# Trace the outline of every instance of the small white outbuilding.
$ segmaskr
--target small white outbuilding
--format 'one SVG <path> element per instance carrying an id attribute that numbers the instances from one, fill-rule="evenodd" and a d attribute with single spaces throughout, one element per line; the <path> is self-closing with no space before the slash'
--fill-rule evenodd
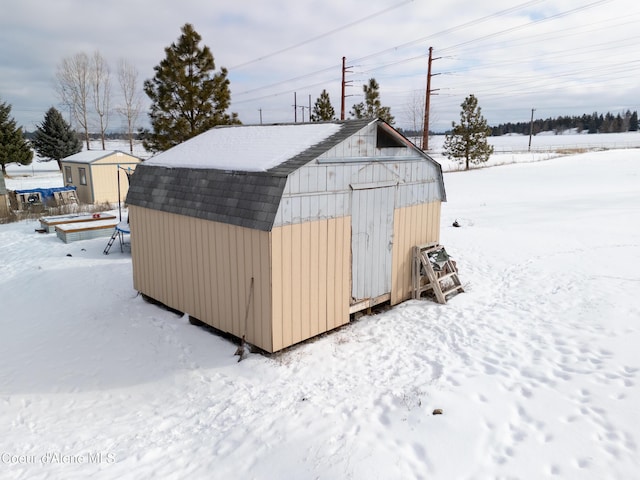
<path id="1" fill-rule="evenodd" d="M 62 159 L 61 164 L 65 186 L 75 186 L 79 202 L 87 204 L 106 203 L 116 203 L 125 199 L 129 186 L 126 173 L 132 174 L 134 170 L 142 160 L 132 155 L 116 150 L 111 151 L 105 150 L 86 150 Z M 118 174 L 119 166 L 123 170 Z"/>

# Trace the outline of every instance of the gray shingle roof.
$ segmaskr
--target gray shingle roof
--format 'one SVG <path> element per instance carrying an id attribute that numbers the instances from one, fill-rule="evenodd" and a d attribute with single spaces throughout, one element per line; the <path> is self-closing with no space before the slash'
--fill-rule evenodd
<path id="1" fill-rule="evenodd" d="M 266 231 L 272 228 L 288 175 L 373 122 L 373 119 L 340 122 L 341 127 L 339 131 L 266 172 L 245 172 L 195 168 L 177 168 L 140 164 L 133 174 L 127 197 L 127 203 L 131 205 Z"/>
<path id="2" fill-rule="evenodd" d="M 141 207 L 267 231 L 271 230 L 287 177 L 273 176 L 265 172 L 225 172 L 216 170 L 175 168 L 143 165 L 139 165 L 132 177 L 127 197 L 127 203 Z"/>

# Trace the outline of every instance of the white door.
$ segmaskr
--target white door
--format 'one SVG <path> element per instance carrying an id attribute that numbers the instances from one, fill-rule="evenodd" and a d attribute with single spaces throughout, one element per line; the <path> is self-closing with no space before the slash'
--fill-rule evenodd
<path id="1" fill-rule="evenodd" d="M 377 297 L 391 291 L 392 246 L 393 238 L 393 219 L 395 200 L 395 187 L 357 189 L 354 185 L 352 192 L 352 296 L 357 300 Z"/>

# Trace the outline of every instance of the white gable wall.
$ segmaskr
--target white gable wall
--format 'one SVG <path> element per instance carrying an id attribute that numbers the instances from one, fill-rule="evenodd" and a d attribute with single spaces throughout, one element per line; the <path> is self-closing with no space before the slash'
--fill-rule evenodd
<path id="1" fill-rule="evenodd" d="M 299 169 L 289 176 L 276 217 L 274 226 L 279 226 L 323 219 L 334 218 L 350 215 L 350 202 L 352 189 L 378 186 L 383 187 L 396 186 L 395 209 L 444 199 L 438 179 L 438 171 L 435 165 L 416 156 L 412 159 L 396 161 L 349 163 L 323 163 L 313 162 Z"/>

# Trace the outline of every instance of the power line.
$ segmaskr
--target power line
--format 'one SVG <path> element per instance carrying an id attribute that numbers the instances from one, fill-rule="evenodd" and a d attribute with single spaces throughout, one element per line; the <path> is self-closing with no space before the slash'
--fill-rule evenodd
<path id="1" fill-rule="evenodd" d="M 490 19 L 495 18 L 547 1 L 548 0 L 531 0 L 515 6 L 508 8 L 466 23 L 446 29 L 431 35 L 424 37 L 380 51 L 355 59 L 349 62 L 360 62 L 369 58 L 375 57 L 413 45 L 428 39 L 454 32 L 472 26 Z M 242 92 L 236 93 L 236 95 L 241 95 L 265 89 L 306 78 L 332 70 L 337 67 L 331 66 L 307 74 L 292 78 L 283 80 L 263 87 L 258 87 Z M 312 41 L 312 39 L 282 50 L 240 65 L 240 67 L 278 54 L 283 51 L 287 51 Z M 402 3 L 373 15 L 376 16 L 392 9 L 403 5 L 410 2 L 406 1 Z M 326 36 L 336 32 L 333 31 L 322 36 Z M 416 59 L 421 57 L 413 57 L 410 60 Z M 371 15 L 363 20 L 371 18 Z M 346 26 L 339 29 L 348 28 Z M 238 66 L 228 69 L 238 68 Z M 611 1 L 609 0 L 599 0 L 602 1 Z M 402 63 L 403 61 L 393 63 Z M 353 24 L 360 23 L 358 21 Z"/>
<path id="2" fill-rule="evenodd" d="M 249 61 L 248 61 L 229 68 L 231 69 L 238 69 L 243 67 L 275 56 L 297 48 L 334 34 L 338 32 L 354 26 L 403 6 L 414 1 L 415 0 L 406 0 L 385 9 L 339 27 L 322 34 L 303 41 L 288 47 L 276 51 Z"/>
<path id="3" fill-rule="evenodd" d="M 531 22 L 496 32 L 471 40 L 466 41 L 455 45 L 443 48 L 439 51 L 445 51 L 469 44 L 474 43 L 474 44 L 485 39 L 490 38 L 509 33 L 538 24 L 570 15 L 580 11 L 588 9 L 601 4 L 610 2 L 613 0 L 598 0 L 598 1 L 579 7 L 547 17 L 542 18 Z"/>
<path id="4" fill-rule="evenodd" d="M 522 9 L 527 8 L 536 4 L 544 2 L 548 0 L 532 0 L 494 13 L 438 32 L 383 50 L 354 60 L 354 62 L 358 62 L 364 60 L 387 53 L 399 50 L 399 49 L 418 44 L 423 43 L 428 40 L 444 35 L 457 32 L 458 31 L 478 24 L 488 20 L 509 14 Z"/>
<path id="5" fill-rule="evenodd" d="M 431 35 L 402 44 L 362 57 L 355 59 L 352 63 L 358 62 L 412 45 L 424 40 L 456 31 L 476 25 L 485 21 L 512 13 L 532 6 L 547 0 L 532 0 L 510 8 L 499 11 L 457 26 L 446 29 Z M 608 2 L 613 0 L 599 0 L 589 4 L 513 27 L 455 45 L 442 48 L 438 51 L 448 51 L 464 45 L 475 44 L 482 40 L 525 28 L 542 22 L 564 17 L 577 12 Z M 283 80 L 264 86 L 236 93 L 233 95 L 243 95 L 294 82 L 336 69 L 334 65 L 303 75 Z M 391 66 L 409 62 L 423 58 L 423 55 L 419 55 L 378 66 L 362 73 L 368 73 Z M 243 103 L 292 92 L 293 88 L 284 92 L 273 95 L 268 95 L 233 103 Z M 312 87 L 323 83 L 314 83 L 316 84 L 297 87 L 299 89 Z M 391 9 L 387 9 L 372 15 L 377 16 Z M 404 2 L 389 8 L 396 8 L 409 2 Z M 373 16 L 370 16 L 353 23 L 358 23 Z M 301 43 L 307 43 L 313 40 L 309 40 Z M 287 49 L 296 48 L 294 46 Z"/>

